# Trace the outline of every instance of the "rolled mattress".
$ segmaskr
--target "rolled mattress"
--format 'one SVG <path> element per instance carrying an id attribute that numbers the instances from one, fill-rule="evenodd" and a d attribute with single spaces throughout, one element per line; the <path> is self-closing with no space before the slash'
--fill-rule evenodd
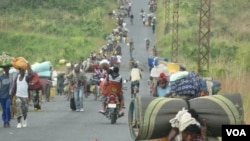
<path id="1" fill-rule="evenodd" d="M 205 118 L 207 125 L 207 135 L 211 137 L 217 137 L 221 136 L 221 125 L 226 124 L 242 124 L 244 119 L 242 100 L 240 94 L 232 94 L 214 95 L 202 97 L 197 98 L 186 101 L 182 99 L 176 98 L 171 98 L 157 97 L 159 98 L 151 97 L 137 97 L 136 99 L 132 100 L 129 106 L 128 117 L 129 129 L 132 140 L 146 140 L 160 138 L 167 136 L 171 128 L 169 121 L 170 119 L 174 118 L 178 111 L 185 107 L 186 109 L 189 107 L 195 109 L 198 114 L 200 118 Z"/>

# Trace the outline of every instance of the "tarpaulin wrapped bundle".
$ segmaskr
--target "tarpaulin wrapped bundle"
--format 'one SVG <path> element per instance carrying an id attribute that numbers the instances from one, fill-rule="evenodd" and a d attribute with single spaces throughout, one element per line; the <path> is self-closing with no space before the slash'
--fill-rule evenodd
<path id="1" fill-rule="evenodd" d="M 233 94 L 213 95 L 195 98 L 187 101 L 179 98 L 169 98 L 157 97 L 159 98 L 151 97 L 138 97 L 131 102 L 129 108 L 128 114 L 128 118 L 130 134 L 133 140 L 146 140 L 160 138 L 167 136 L 171 128 L 170 119 L 174 118 L 178 111 L 182 109 L 183 107 L 187 109 L 191 108 L 195 109 L 198 114 L 200 118 L 205 118 L 207 125 L 207 135 L 211 137 L 221 137 L 221 126 L 225 124 L 231 125 L 236 124 L 243 124 L 244 122 L 243 106 L 242 102 L 241 95 L 237 93 Z"/>
<path id="2" fill-rule="evenodd" d="M 204 81 L 205 85 L 206 83 L 207 90 L 209 95 L 213 95 L 218 93 L 221 89 L 221 82 L 218 80 L 216 80 L 210 77 L 204 77 L 206 78 L 201 78 L 201 81 Z"/>
<path id="3" fill-rule="evenodd" d="M 159 61 L 158 57 L 149 57 L 148 60 L 148 65 L 149 67 L 153 67 L 158 65 L 158 59 Z"/>
<path id="4" fill-rule="evenodd" d="M 36 63 L 32 65 L 31 66 L 32 70 L 35 72 L 37 72 L 39 77 L 43 77 L 50 78 L 52 74 L 52 63 L 49 61 L 45 61 L 40 63 Z"/>
<path id="5" fill-rule="evenodd" d="M 52 66 L 52 65 L 50 61 L 45 61 L 41 63 L 36 63 L 32 65 L 31 66 L 32 70 L 36 72 L 43 72 L 50 71 Z"/>
<path id="6" fill-rule="evenodd" d="M 40 77 L 44 77 L 49 78 L 52 76 L 52 72 L 50 71 L 44 71 L 42 72 L 38 72 L 38 76 Z"/>
<path id="7" fill-rule="evenodd" d="M 12 63 L 13 57 L 11 57 L 8 53 L 4 52 L 3 51 L 1 55 L 0 53 L 0 67 L 11 66 L 12 66 Z"/>
<path id="8" fill-rule="evenodd" d="M 12 63 L 14 68 L 20 70 L 27 70 L 29 66 L 28 61 L 23 57 L 17 57 L 13 59 Z"/>

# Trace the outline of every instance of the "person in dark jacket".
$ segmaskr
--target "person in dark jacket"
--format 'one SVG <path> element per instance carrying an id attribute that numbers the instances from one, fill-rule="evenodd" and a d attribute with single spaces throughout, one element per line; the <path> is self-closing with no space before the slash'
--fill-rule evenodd
<path id="1" fill-rule="evenodd" d="M 64 87 L 64 83 L 65 77 L 64 79 L 64 74 L 59 74 L 57 78 L 57 93 L 58 95 L 62 95 L 64 91 L 63 92 Z"/>
<path id="2" fill-rule="evenodd" d="M 10 106 L 11 108 L 11 104 L 10 87 L 11 83 L 10 82 L 10 77 L 9 73 L 10 67 L 8 66 L 4 66 L 3 68 L 4 72 L 1 76 L 0 74 L 0 101 L 2 109 L 2 119 L 4 123 L 3 127 L 5 128 L 10 127 L 11 113 Z"/>

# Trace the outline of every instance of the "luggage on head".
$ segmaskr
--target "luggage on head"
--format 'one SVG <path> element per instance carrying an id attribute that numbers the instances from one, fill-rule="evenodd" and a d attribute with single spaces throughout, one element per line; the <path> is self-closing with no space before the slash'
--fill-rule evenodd
<path id="1" fill-rule="evenodd" d="M 12 63 L 14 68 L 20 70 L 27 70 L 28 68 L 28 61 L 23 57 L 17 57 L 13 59 Z"/>
<path id="2" fill-rule="evenodd" d="M 1 55 L 0 53 L 0 67 L 8 66 L 12 66 L 12 63 L 13 57 L 11 57 L 8 53 L 4 52 L 3 51 Z"/>

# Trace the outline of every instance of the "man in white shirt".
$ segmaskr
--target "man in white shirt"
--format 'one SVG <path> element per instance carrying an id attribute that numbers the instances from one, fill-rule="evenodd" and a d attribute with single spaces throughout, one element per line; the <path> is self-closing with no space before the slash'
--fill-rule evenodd
<path id="1" fill-rule="evenodd" d="M 131 95 L 133 92 L 133 86 L 136 85 L 137 85 L 138 89 L 139 92 L 140 81 L 142 78 L 142 74 L 140 68 L 138 68 L 138 63 L 135 63 L 133 68 L 131 70 L 130 75 L 130 79 L 129 79 L 131 82 Z"/>
<path id="2" fill-rule="evenodd" d="M 28 91 L 28 82 L 30 78 L 25 73 L 26 70 L 24 70 L 20 69 L 15 82 L 14 90 L 11 93 L 16 95 L 16 108 L 17 124 L 17 128 L 26 127 L 27 127 L 27 123 L 28 109 L 28 102 L 29 98 Z M 28 74 L 30 74 L 29 71 Z"/>

